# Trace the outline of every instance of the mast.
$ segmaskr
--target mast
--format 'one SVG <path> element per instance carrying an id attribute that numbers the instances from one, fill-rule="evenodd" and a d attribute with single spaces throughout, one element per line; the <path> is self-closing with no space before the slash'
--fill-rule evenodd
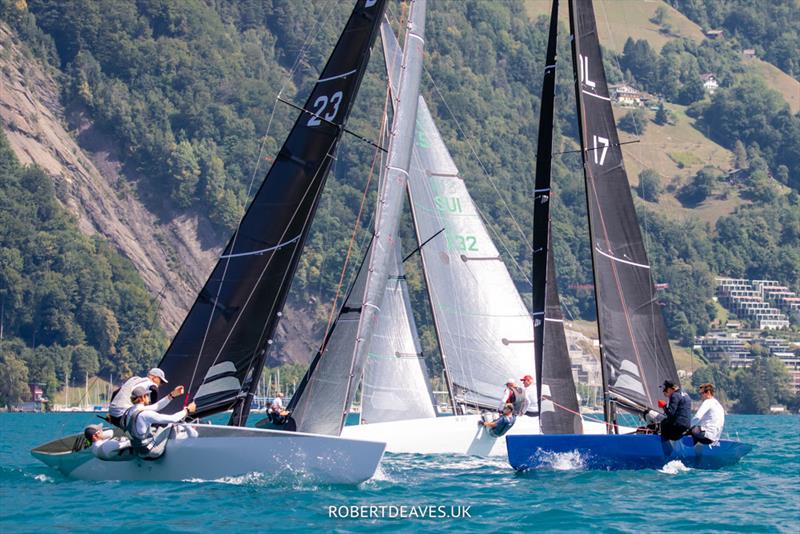
<path id="1" fill-rule="evenodd" d="M 173 411 L 192 399 L 197 403 L 196 417 L 200 417 L 230 409 L 234 411 L 230 424 L 245 425 L 252 400 L 277 324 L 330 168 L 337 144 L 342 135 L 362 78 L 385 6 L 385 0 L 358 0 L 328 61 L 286 140 L 229 242 L 159 365 L 172 381 L 186 386 L 186 398 L 172 402 Z"/>
<path id="2" fill-rule="evenodd" d="M 532 259 L 534 346 L 538 402 L 541 433 L 582 433 L 582 425 L 566 340 L 557 285 L 555 263 L 550 236 L 551 222 L 550 208 L 551 192 L 552 140 L 554 109 L 557 48 L 558 0 L 554 0 L 552 6 L 542 92 L 537 151 L 533 220 L 533 254 Z"/>
<path id="3" fill-rule="evenodd" d="M 403 53 L 398 41 L 388 21 L 384 20 L 381 26 L 381 34 L 390 92 L 395 95 L 398 90 Z M 444 351 L 440 350 L 443 367 L 443 376 L 454 415 L 459 415 L 461 411 L 460 406 L 456 401 L 453 386 L 448 369 L 448 362 Z M 414 229 L 420 249 L 432 238 L 422 242 L 409 187 L 407 196 L 411 210 Z M 420 256 L 423 268 L 423 273 L 425 277 L 425 287 L 429 303 L 432 302 L 432 296 L 427 275 L 426 258 L 420 251 Z M 440 349 L 442 346 L 439 321 L 436 314 L 431 310 L 434 326 L 434 330 Z"/>
<path id="4" fill-rule="evenodd" d="M 404 53 L 394 118 L 390 132 L 386 171 L 383 190 L 379 194 L 379 201 L 376 215 L 374 245 L 370 258 L 361 315 L 359 319 L 358 329 L 348 388 L 347 401 L 342 410 L 342 425 L 355 392 L 356 379 L 363 372 L 374 326 L 378 320 L 378 315 L 385 291 L 385 286 L 394 249 L 394 242 L 397 238 L 403 195 L 408 178 L 417 112 L 417 102 L 422 71 L 425 28 L 426 0 L 412 0 L 405 39 Z"/>
<path id="5" fill-rule="evenodd" d="M 339 435 L 354 399 L 358 384 L 366 365 L 373 332 L 378 326 L 382 304 L 397 236 L 402 204 L 402 193 L 407 179 L 420 78 L 422 69 L 426 0 L 414 0 L 411 7 L 402 62 L 401 89 L 393 122 L 390 132 L 387 159 L 379 189 L 374 234 L 355 281 L 344 302 L 338 316 L 289 405 L 297 431 Z"/>
<path id="6" fill-rule="evenodd" d="M 604 411 L 608 422 L 614 423 L 616 407 L 639 413 L 655 407 L 660 396 L 660 382 L 669 379 L 678 384 L 677 371 L 673 360 L 629 186 L 609 96 L 591 0 L 569 0 L 573 61 L 578 120 L 586 186 L 587 204 L 604 388 Z"/>

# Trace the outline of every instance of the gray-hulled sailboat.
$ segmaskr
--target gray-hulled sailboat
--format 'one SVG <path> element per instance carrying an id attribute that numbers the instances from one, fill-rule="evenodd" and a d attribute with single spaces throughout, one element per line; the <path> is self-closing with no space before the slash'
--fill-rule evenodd
<path id="1" fill-rule="evenodd" d="M 724 440 L 712 445 L 693 445 L 690 436 L 678 441 L 669 441 L 652 434 L 616 434 L 618 411 L 641 415 L 656 408 L 663 380 L 678 383 L 677 371 L 673 360 L 627 178 L 609 96 L 591 0 L 569 0 L 570 24 L 576 97 L 586 189 L 591 247 L 599 328 L 604 392 L 604 411 L 609 430 L 609 435 L 552 434 L 508 436 L 509 463 L 518 470 L 551 465 L 553 453 L 580 453 L 583 466 L 590 469 L 626 469 L 659 468 L 669 461 L 677 459 L 691 467 L 716 468 L 735 463 L 753 447 L 746 444 Z M 547 151 L 539 155 L 549 159 Z M 555 28 L 551 18 L 551 35 Z M 554 7 L 552 19 L 558 15 Z M 541 356 L 547 358 L 546 349 Z"/>
<path id="2" fill-rule="evenodd" d="M 213 479 L 256 472 L 270 474 L 279 472 L 300 473 L 311 480 L 334 483 L 357 483 L 373 476 L 384 450 L 384 443 L 308 433 L 244 428 L 257 384 L 333 158 L 360 85 L 384 13 L 386 0 L 358 0 L 328 61 L 285 142 L 238 227 L 160 363 L 172 383 L 186 385 L 187 398 L 173 401 L 173 412 L 191 399 L 197 403 L 197 417 L 233 410 L 228 426 L 189 424 L 172 427 L 164 455 L 152 462 L 135 458 L 124 461 L 101 461 L 92 455 L 82 434 L 69 436 L 35 448 L 31 454 L 70 477 L 84 479 L 150 480 Z"/>

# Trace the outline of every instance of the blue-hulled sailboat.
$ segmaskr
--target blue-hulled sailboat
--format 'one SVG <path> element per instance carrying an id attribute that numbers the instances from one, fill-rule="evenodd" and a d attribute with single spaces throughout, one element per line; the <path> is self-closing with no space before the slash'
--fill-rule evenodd
<path id="1" fill-rule="evenodd" d="M 678 375 L 671 352 L 629 186 L 611 106 L 591 0 L 569 0 L 570 25 L 577 106 L 586 189 L 601 355 L 605 418 L 608 435 L 586 435 L 581 433 L 568 357 L 563 335 L 549 235 L 550 171 L 558 1 L 553 2 L 540 123 L 534 210 L 534 293 L 535 347 L 543 434 L 507 436 L 508 461 L 518 471 L 552 466 L 554 455 L 570 454 L 582 469 L 657 469 L 676 459 L 688 467 L 714 469 L 736 464 L 753 446 L 725 439 L 711 445 L 694 445 L 689 436 L 675 442 L 654 434 L 619 434 L 616 417 L 620 411 L 640 415 L 652 412 L 659 399 L 663 379 L 678 383 Z"/>

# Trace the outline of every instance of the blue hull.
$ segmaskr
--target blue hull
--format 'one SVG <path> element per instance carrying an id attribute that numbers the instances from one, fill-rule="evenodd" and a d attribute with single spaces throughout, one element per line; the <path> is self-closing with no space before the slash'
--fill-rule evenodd
<path id="1" fill-rule="evenodd" d="M 713 446 L 694 444 L 689 436 L 677 441 L 664 440 L 658 435 L 630 434 L 626 435 L 510 435 L 506 437 L 509 461 L 512 467 L 517 470 L 552 468 L 559 458 L 566 454 L 578 468 L 596 470 L 660 469 L 670 461 L 679 460 L 687 467 L 706 469 L 717 469 L 735 464 L 745 455 L 752 450 L 753 446 L 745 443 L 723 440 Z"/>

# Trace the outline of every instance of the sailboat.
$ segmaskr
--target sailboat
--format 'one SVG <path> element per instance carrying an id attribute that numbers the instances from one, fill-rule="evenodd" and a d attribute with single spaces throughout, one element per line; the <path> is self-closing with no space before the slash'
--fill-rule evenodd
<path id="1" fill-rule="evenodd" d="M 591 0 L 569 0 L 570 24 L 576 97 L 586 189 L 595 291 L 600 338 L 605 418 L 609 431 L 608 435 L 590 435 L 571 433 L 508 436 L 507 442 L 509 463 L 517 470 L 550 466 L 555 453 L 579 454 L 582 467 L 590 469 L 629 469 L 662 468 L 668 461 L 679 460 L 686 466 L 700 468 L 718 468 L 734 464 L 753 448 L 748 444 L 726 440 L 709 445 L 694 445 L 691 436 L 672 442 L 652 434 L 618 434 L 617 417 L 619 411 L 641 415 L 654 409 L 657 404 L 661 380 L 679 383 L 656 293 L 624 166 L 609 96 Z M 554 6 L 551 21 L 551 32 L 558 12 Z"/>
<path id="2" fill-rule="evenodd" d="M 266 474 L 297 473 L 307 480 L 325 483 L 359 483 L 374 475 L 386 445 L 380 441 L 358 440 L 305 432 L 244 428 L 266 357 L 328 173 L 362 79 L 385 8 L 386 0 L 358 0 L 330 57 L 278 155 L 233 236 L 159 364 L 173 384 L 184 384 L 187 396 L 175 400 L 164 411 L 171 414 L 192 400 L 197 404 L 196 418 L 232 411 L 228 425 L 188 424 L 175 425 L 171 430 L 165 453 L 153 462 L 127 456 L 120 461 L 102 461 L 93 456 L 82 434 L 67 436 L 32 449 L 33 456 L 72 478 L 98 480 L 159 480 L 214 479 L 256 472 Z M 169 393 L 165 384 L 159 396 Z"/>
<path id="3" fill-rule="evenodd" d="M 428 384 L 401 373 L 418 374 L 418 366 L 410 368 L 398 358 L 391 358 L 391 351 L 378 351 L 376 360 L 370 360 L 362 387 L 368 404 L 378 391 L 394 390 L 394 398 L 416 399 L 415 403 L 387 414 L 362 415 L 364 424 L 344 427 L 342 436 L 386 440 L 388 452 L 433 454 L 452 453 L 485 456 L 505 456 L 507 435 L 539 433 L 539 417 L 521 415 L 506 436 L 497 438 L 478 425 L 481 410 L 495 411 L 499 408 L 503 385 L 508 377 L 518 379 L 536 369 L 530 350 L 534 340 L 533 322 L 446 147 L 423 97 L 419 97 L 413 159 L 408 181 L 408 189 L 415 226 L 437 334 L 442 353 L 447 387 L 452 403 L 454 416 L 419 415 Z M 397 87 L 402 54 L 396 38 L 387 21 L 381 29 L 391 90 Z M 403 321 L 385 322 L 385 336 L 397 338 Z M 586 432 L 605 433 L 605 424 L 585 421 Z M 570 382 L 571 368 L 566 355 Z M 376 363 L 381 368 L 371 373 Z"/>

